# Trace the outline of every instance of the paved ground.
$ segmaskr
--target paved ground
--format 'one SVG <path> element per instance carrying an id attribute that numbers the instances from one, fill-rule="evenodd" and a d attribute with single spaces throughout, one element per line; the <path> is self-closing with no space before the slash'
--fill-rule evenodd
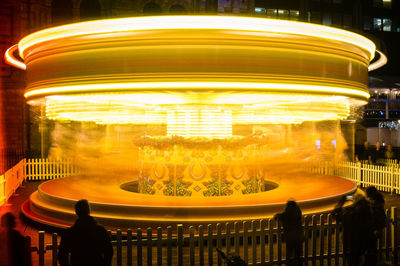
<path id="1" fill-rule="evenodd" d="M 37 247 L 38 239 L 38 231 L 42 230 L 46 230 L 46 232 L 51 232 L 51 229 L 41 226 L 26 219 L 21 215 L 20 207 L 23 202 L 28 199 L 30 194 L 36 190 L 40 183 L 41 182 L 27 182 L 29 183 L 24 183 L 10 199 L 6 205 L 0 207 L 0 217 L 6 212 L 10 211 L 14 213 L 18 219 L 17 222 L 17 229 L 21 232 L 26 236 L 30 236 L 32 240 L 32 245 Z M 400 195 L 392 195 L 388 193 L 384 193 L 385 198 L 386 202 L 386 208 L 395 207 L 399 208 L 398 214 L 400 217 Z M 51 234 L 45 234 L 45 242 L 50 244 L 51 240 Z M 37 256 L 33 256 L 33 265 L 38 265 Z M 46 265 L 51 265 L 50 256 L 46 256 Z"/>

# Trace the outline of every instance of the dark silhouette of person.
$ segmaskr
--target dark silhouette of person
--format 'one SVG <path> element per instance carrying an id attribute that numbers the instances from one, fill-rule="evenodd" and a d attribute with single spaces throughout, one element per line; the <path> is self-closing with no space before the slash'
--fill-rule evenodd
<path id="1" fill-rule="evenodd" d="M 392 147 L 393 146 L 389 144 L 389 146 L 388 144 L 385 152 L 385 159 L 390 160 L 390 159 L 394 159 L 394 153 Z"/>
<path id="2" fill-rule="evenodd" d="M 370 236 L 371 232 L 371 227 L 372 215 L 370 205 L 367 199 L 360 194 L 355 194 L 353 200 L 353 204 L 347 207 L 343 207 L 347 200 L 352 200 L 344 196 L 343 196 L 332 213 L 332 214 L 336 219 L 336 221 L 342 223 L 343 227 L 343 243 L 344 265 L 355 266 L 360 265 L 361 257 L 365 254 Z"/>
<path id="3" fill-rule="evenodd" d="M 304 233 L 302 225 L 302 213 L 297 203 L 293 200 L 289 200 L 286 205 L 285 211 L 283 213 L 279 213 L 274 216 L 274 218 L 278 219 L 282 222 L 283 228 L 283 239 L 286 243 L 286 251 L 287 265 L 302 265 L 302 244 L 304 240 Z"/>
<path id="4" fill-rule="evenodd" d="M 371 162 L 371 152 L 369 148 L 369 144 L 368 141 L 365 141 L 362 149 L 357 156 L 358 160 L 364 163 L 367 162 L 367 163 Z"/>
<path id="5" fill-rule="evenodd" d="M 73 226 L 65 230 L 62 235 L 59 248 L 58 259 L 61 266 L 110 266 L 113 254 L 113 250 L 110 237 L 104 227 L 98 224 L 93 217 L 90 216 L 90 210 L 88 200 L 79 200 L 75 206 L 75 211 L 78 217 L 78 218 Z"/>
<path id="6" fill-rule="evenodd" d="M 10 212 L 3 214 L 1 220 L 1 224 L 2 228 L 0 232 L 0 265 L 5 266 L 31 266 L 31 257 L 30 248 L 26 240 L 15 228 L 15 216 Z"/>
<path id="7" fill-rule="evenodd" d="M 379 141 L 377 143 L 376 141 L 375 149 L 373 149 L 372 154 L 372 160 L 374 164 L 382 164 L 382 159 L 384 159 L 384 152 Z"/>
<path id="8" fill-rule="evenodd" d="M 371 209 L 372 213 L 371 234 L 369 234 L 370 238 L 368 239 L 368 243 L 366 257 L 366 265 L 378 265 L 378 257 L 377 246 L 378 240 L 382 235 L 382 230 L 386 225 L 386 215 L 384 206 L 385 202 L 383 195 L 373 186 L 366 187 L 366 193 L 367 197 L 370 202 Z"/>

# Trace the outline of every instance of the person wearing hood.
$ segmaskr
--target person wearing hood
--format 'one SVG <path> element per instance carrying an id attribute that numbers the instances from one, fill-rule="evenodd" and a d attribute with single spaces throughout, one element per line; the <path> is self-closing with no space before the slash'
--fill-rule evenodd
<path id="1" fill-rule="evenodd" d="M 94 218 L 90 214 L 90 210 L 88 201 L 83 199 L 78 201 L 75 206 L 75 211 L 78 217 L 78 218 L 72 227 L 66 229 L 62 235 L 59 248 L 58 259 L 61 266 L 111 266 L 111 262 L 113 254 L 113 250 L 111 240 L 105 228 L 97 223 Z"/>

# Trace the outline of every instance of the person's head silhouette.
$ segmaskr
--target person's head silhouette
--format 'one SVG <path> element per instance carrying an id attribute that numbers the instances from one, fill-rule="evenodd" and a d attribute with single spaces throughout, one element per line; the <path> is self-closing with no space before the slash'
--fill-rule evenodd
<path id="1" fill-rule="evenodd" d="M 14 228 L 16 224 L 15 221 L 15 216 L 10 212 L 8 212 L 4 214 L 1 219 L 1 225 L 3 228 L 12 229 Z"/>
<path id="2" fill-rule="evenodd" d="M 77 215 L 79 218 L 84 217 L 86 217 L 90 215 L 90 209 L 88 201 L 85 199 L 81 199 L 83 200 L 79 200 L 75 205 L 75 211 Z"/>

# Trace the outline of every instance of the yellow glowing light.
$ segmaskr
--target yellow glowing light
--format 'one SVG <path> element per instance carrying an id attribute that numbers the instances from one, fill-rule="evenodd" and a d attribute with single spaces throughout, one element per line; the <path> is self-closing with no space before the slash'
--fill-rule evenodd
<path id="1" fill-rule="evenodd" d="M 232 111 L 210 110 L 203 110 L 180 110 L 168 111 L 167 116 L 167 136 L 177 135 L 187 137 L 204 137 L 223 138 L 232 136 Z"/>
<path id="2" fill-rule="evenodd" d="M 152 30 L 184 29 L 195 30 L 208 29 L 226 31 L 230 30 L 264 33 L 291 34 L 296 35 L 309 36 L 343 42 L 360 47 L 368 52 L 371 60 L 374 58 L 375 46 L 373 42 L 362 36 L 345 30 L 313 24 L 291 21 L 243 17 L 211 16 L 160 16 L 158 17 L 137 17 L 107 20 L 102 20 L 78 23 L 48 29 L 33 33 L 22 39 L 19 43 L 19 51 L 22 58 L 24 58 L 24 52 L 31 47 L 44 42 L 68 37 L 101 34 L 132 32 L 136 32 Z"/>
<path id="3" fill-rule="evenodd" d="M 375 62 L 369 65 L 368 70 L 368 71 L 372 71 L 377 69 L 381 67 L 386 64 L 388 60 L 385 54 L 378 50 L 375 51 L 380 55 L 379 59 Z"/>
<path id="4" fill-rule="evenodd" d="M 366 103 L 369 97 L 367 86 L 367 68 L 375 53 L 375 45 L 363 36 L 340 29 L 300 22 L 256 18 L 211 16 L 161 16 L 103 20 L 71 24 L 39 31 L 24 38 L 18 44 L 19 53 L 26 62 L 28 72 L 26 97 L 31 104 L 44 104 L 47 118 L 57 120 L 89 121 L 100 124 L 157 125 L 168 136 L 202 137 L 223 138 L 237 134 L 237 130 L 245 125 L 270 124 L 295 124 L 307 121 L 335 120 L 348 118 L 351 108 Z M 370 68 L 378 67 L 382 61 L 378 60 Z"/>
<path id="5" fill-rule="evenodd" d="M 18 45 L 14 45 L 7 49 L 7 50 L 5 53 L 5 58 L 6 62 L 20 69 L 25 70 L 26 70 L 26 66 L 22 61 L 21 63 L 18 59 L 17 60 L 13 54 L 18 48 Z"/>
<path id="6" fill-rule="evenodd" d="M 290 94 L 258 93 L 230 93 L 224 92 L 220 93 L 186 94 L 156 93 L 150 92 L 146 94 L 140 93 L 129 93 L 125 92 L 116 94 L 105 93 L 101 94 L 50 96 L 45 97 L 46 115 L 49 119 L 58 120 L 90 121 L 102 124 L 132 124 L 165 125 L 168 136 L 175 135 L 190 136 L 211 136 L 217 138 L 232 135 L 232 125 L 261 124 L 292 124 L 307 121 L 334 120 L 347 118 L 350 113 L 350 105 L 362 105 L 365 101 L 359 101 L 343 96 L 318 95 L 294 93 Z M 142 95 L 150 96 L 143 100 Z M 163 104 L 162 99 L 167 99 Z M 203 96 L 206 100 L 200 100 Z"/>
<path id="7" fill-rule="evenodd" d="M 210 89 L 233 90 L 250 89 L 255 91 L 274 92 L 292 92 L 315 93 L 347 95 L 367 100 L 369 97 L 369 93 L 365 91 L 348 88 L 328 86 L 324 86 L 300 84 L 265 83 L 254 83 L 232 82 L 152 82 L 147 82 L 143 83 L 128 83 L 106 84 L 91 84 L 87 85 L 65 86 L 49 88 L 36 89 L 25 93 L 25 97 L 28 98 L 35 96 L 42 96 L 56 94 L 71 93 L 94 92 L 106 92 L 122 90 L 139 90 L 162 89 L 168 90 L 173 89 L 177 90 L 182 89 L 188 90 L 199 89 Z"/>

